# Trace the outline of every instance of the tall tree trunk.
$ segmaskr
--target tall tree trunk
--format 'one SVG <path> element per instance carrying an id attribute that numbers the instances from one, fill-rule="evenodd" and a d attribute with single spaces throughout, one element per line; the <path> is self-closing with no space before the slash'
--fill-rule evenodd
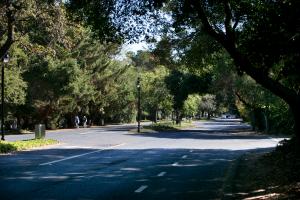
<path id="1" fill-rule="evenodd" d="M 176 123 L 177 125 L 181 123 L 181 115 L 179 110 L 176 110 Z"/>
<path id="2" fill-rule="evenodd" d="M 15 20 L 13 11 L 10 9 L 11 3 L 10 1 L 6 1 L 5 5 L 6 9 L 5 7 L 7 22 L 7 28 L 6 33 L 7 37 L 5 42 L 0 46 L 0 58 L 2 59 L 8 51 L 13 43 L 14 41 L 14 24 Z M 0 39 L 2 39 L 2 35 L 1 37 Z"/>
<path id="3" fill-rule="evenodd" d="M 299 117 L 300 109 L 300 96 L 296 91 L 289 88 L 277 81 L 269 77 L 268 74 L 262 72 L 257 68 L 252 65 L 250 61 L 241 54 L 238 50 L 238 49 L 232 46 L 228 45 L 229 46 L 225 46 L 226 49 L 233 59 L 237 68 L 244 72 L 251 77 L 259 84 L 263 87 L 267 89 L 275 95 L 282 99 L 283 100 L 288 104 L 293 114 L 295 125 L 294 129 L 297 142 L 300 147 L 300 115 Z"/>
<path id="4" fill-rule="evenodd" d="M 154 116 L 154 122 L 157 123 L 157 109 L 155 109 Z"/>
<path id="5" fill-rule="evenodd" d="M 267 134 L 269 131 L 269 121 L 268 116 L 266 112 L 263 113 L 264 119 L 264 126 L 265 124 L 264 129 L 266 130 L 264 130 Z"/>
<path id="6" fill-rule="evenodd" d="M 290 107 L 294 117 L 295 125 L 294 129 L 297 142 L 300 147 L 300 115 L 299 117 L 300 109 L 300 96 L 295 90 L 291 89 L 280 83 L 280 82 L 269 77 L 268 73 L 265 73 L 258 68 L 252 64 L 247 56 L 240 52 L 236 44 L 235 36 L 236 34 L 234 29 L 230 26 L 230 22 L 232 19 L 232 13 L 230 9 L 229 2 L 224 1 L 225 9 L 225 33 L 216 31 L 211 23 L 208 18 L 204 8 L 199 1 L 194 1 L 194 5 L 198 10 L 198 16 L 202 23 L 204 30 L 213 38 L 224 47 L 229 54 L 233 60 L 238 71 L 239 72 L 243 72 L 253 78 L 257 83 L 285 101 Z"/>
<path id="7" fill-rule="evenodd" d="M 299 146 L 300 142 L 300 97 L 298 97 L 298 101 L 296 101 L 293 103 L 289 104 L 294 120 L 294 127 L 296 143 L 296 147 L 299 152 L 300 152 L 300 144 Z"/>

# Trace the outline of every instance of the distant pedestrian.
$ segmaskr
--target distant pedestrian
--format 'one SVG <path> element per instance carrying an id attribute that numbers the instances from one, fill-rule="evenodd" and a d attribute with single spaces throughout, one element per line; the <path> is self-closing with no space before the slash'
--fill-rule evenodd
<path id="1" fill-rule="evenodd" d="M 87 117 L 85 116 L 84 115 L 82 121 L 83 119 L 83 127 L 86 128 L 87 126 Z"/>
<path id="2" fill-rule="evenodd" d="M 17 130 L 18 129 L 17 118 L 15 118 L 12 123 L 11 126 L 12 131 L 13 130 Z"/>
<path id="3" fill-rule="evenodd" d="M 76 128 L 80 128 L 79 127 L 80 120 L 77 114 L 75 117 L 75 124 Z"/>

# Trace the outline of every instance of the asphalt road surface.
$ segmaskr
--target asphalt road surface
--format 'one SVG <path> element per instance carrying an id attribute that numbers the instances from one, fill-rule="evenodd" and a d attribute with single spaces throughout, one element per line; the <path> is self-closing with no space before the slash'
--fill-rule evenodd
<path id="1" fill-rule="evenodd" d="M 94 199 L 109 200 L 162 199 L 177 200 L 221 199 L 225 196 L 224 189 L 228 175 L 231 171 L 234 160 L 242 155 L 251 151 L 270 151 L 283 138 L 274 138 L 267 136 L 260 136 L 249 134 L 250 127 L 238 121 L 220 120 L 222 121 L 195 122 L 193 128 L 177 132 L 155 133 L 145 133 L 137 134 L 129 131 L 134 125 L 119 125 L 96 128 L 87 128 L 53 131 L 47 131 L 47 137 L 59 140 L 61 144 L 33 150 L 15 153 L 8 155 L 0 155 L 0 198 L 4 200 L 8 199 L 17 200 L 40 200 L 73 199 L 83 200 Z M 5 137 L 8 141 L 33 138 L 33 135 L 25 135 L 19 136 L 14 135 Z"/>

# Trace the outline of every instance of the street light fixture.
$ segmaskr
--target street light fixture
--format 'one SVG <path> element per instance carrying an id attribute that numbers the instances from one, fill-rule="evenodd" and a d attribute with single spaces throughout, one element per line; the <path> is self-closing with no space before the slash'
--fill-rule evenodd
<path id="1" fill-rule="evenodd" d="M 137 80 L 137 84 L 138 100 L 138 133 L 140 133 L 140 129 L 141 115 L 141 87 L 140 82 L 140 78 L 139 76 Z"/>
<path id="2" fill-rule="evenodd" d="M 5 54 L 2 60 L 3 62 L 1 78 L 1 140 L 5 141 L 4 134 L 4 85 L 5 87 L 4 82 L 4 78 L 5 64 L 9 62 L 9 55 L 7 54 Z"/>

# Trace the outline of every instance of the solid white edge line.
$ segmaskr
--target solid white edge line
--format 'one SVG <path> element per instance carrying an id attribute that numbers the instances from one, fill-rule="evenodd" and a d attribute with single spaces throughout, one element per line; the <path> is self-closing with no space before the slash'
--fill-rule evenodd
<path id="1" fill-rule="evenodd" d="M 148 186 L 147 185 L 144 185 L 140 186 L 137 190 L 133 191 L 136 193 L 140 193 L 145 190 Z"/>
<path id="2" fill-rule="evenodd" d="M 49 165 L 60 162 L 67 160 L 69 160 L 75 158 L 81 157 L 86 155 L 95 153 L 110 149 L 112 149 L 119 146 L 125 145 L 125 143 L 123 143 L 109 147 L 105 148 L 90 152 L 86 153 L 73 156 L 72 156 L 65 158 L 49 162 L 39 164 L 40 166 Z"/>

